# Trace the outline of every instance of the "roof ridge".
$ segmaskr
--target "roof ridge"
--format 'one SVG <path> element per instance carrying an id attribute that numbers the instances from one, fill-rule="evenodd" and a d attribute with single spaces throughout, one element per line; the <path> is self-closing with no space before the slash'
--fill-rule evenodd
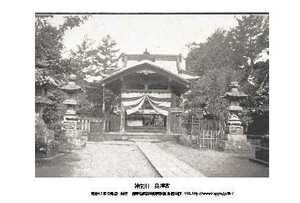
<path id="1" fill-rule="evenodd" d="M 120 57 L 123 63 L 123 67 L 126 67 L 127 65 L 127 61 L 138 61 L 148 60 L 153 62 L 158 61 L 163 61 L 176 62 L 176 66 L 178 74 L 181 70 L 181 64 L 183 59 L 181 54 L 175 55 L 177 54 L 150 54 L 146 49 L 143 54 L 130 54 L 122 53 Z"/>

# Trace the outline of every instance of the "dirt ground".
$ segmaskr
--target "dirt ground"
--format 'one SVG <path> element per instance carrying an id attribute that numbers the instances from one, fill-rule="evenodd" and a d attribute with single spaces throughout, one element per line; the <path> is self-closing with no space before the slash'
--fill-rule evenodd
<path id="1" fill-rule="evenodd" d="M 109 143 L 103 142 L 97 142 L 93 143 L 88 143 L 86 147 L 80 150 L 76 150 L 68 154 L 64 154 L 50 160 L 37 160 L 35 173 L 36 177 L 160 177 L 145 157 L 134 143 L 118 142 L 113 142 Z M 269 168 L 261 164 L 250 161 L 245 157 L 241 157 L 234 154 L 209 150 L 200 150 L 170 142 L 156 143 L 160 148 L 173 155 L 178 159 L 188 164 L 208 177 L 269 177 Z"/>
<path id="2" fill-rule="evenodd" d="M 99 142 L 97 143 L 88 143 L 84 149 L 74 151 L 74 152 L 60 156 L 51 160 L 36 161 L 36 169 L 35 173 L 36 177 L 158 177 L 157 173 L 136 146 L 124 144 L 112 144 L 114 143 L 107 144 Z"/>
<path id="3" fill-rule="evenodd" d="M 158 146 L 162 149 L 172 154 L 180 160 L 188 164 L 194 168 L 202 172 L 205 176 L 212 177 L 269 177 L 269 168 L 261 164 L 257 163 L 251 161 L 245 157 L 241 157 L 234 154 L 227 153 L 210 150 L 200 150 L 170 142 L 158 143 Z"/>

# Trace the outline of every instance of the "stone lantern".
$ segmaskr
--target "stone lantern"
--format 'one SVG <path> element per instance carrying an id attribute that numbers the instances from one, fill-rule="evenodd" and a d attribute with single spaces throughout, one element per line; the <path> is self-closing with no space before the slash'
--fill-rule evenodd
<path id="1" fill-rule="evenodd" d="M 245 98 L 247 97 L 247 95 L 239 90 L 239 85 L 237 81 L 231 83 L 229 86 L 230 87 L 230 91 L 226 92 L 224 96 L 224 98 L 228 100 L 229 102 L 229 106 L 227 109 L 229 113 L 229 115 L 227 119 L 227 124 L 226 129 L 227 139 L 225 145 L 225 150 L 237 152 L 249 152 L 250 148 L 246 135 L 245 136 L 244 131 L 241 120 L 240 121 L 239 115 L 243 110 L 243 109 L 240 105 L 240 101 Z"/>
<path id="2" fill-rule="evenodd" d="M 35 101 L 36 114 L 42 118 L 42 115 L 45 108 L 51 105 L 53 105 L 53 102 L 45 96 L 41 95 L 43 96 L 36 96 Z"/>
<path id="3" fill-rule="evenodd" d="M 70 80 L 67 84 L 61 87 L 61 91 L 62 90 L 67 93 L 68 97 L 68 99 L 64 100 L 63 103 L 67 108 L 63 118 L 63 128 L 65 131 L 64 135 L 67 146 L 70 149 L 75 149 L 80 147 L 83 145 L 80 131 L 77 128 L 77 122 L 79 117 L 78 116 L 76 112 L 76 108 L 78 105 L 78 103 L 76 99 L 76 95 L 82 91 L 81 87 L 75 84 L 76 77 L 77 76 L 72 74 L 69 78 Z"/>

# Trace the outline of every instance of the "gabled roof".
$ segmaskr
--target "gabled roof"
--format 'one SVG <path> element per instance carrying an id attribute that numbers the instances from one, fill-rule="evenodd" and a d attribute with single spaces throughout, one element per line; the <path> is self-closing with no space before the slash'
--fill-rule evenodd
<path id="1" fill-rule="evenodd" d="M 170 71 L 175 73 L 179 73 L 182 68 L 182 55 L 180 54 L 176 55 L 170 54 L 150 54 L 146 49 L 143 54 L 127 54 L 123 53 L 121 57 L 123 62 L 123 67 L 131 66 L 137 62 L 144 61 L 142 60 L 147 60 L 153 62 L 158 66 L 162 67 Z"/>
<path id="2" fill-rule="evenodd" d="M 162 67 L 159 66 L 153 62 L 148 60 L 142 60 L 144 61 L 140 61 L 135 64 L 134 65 L 123 68 L 113 73 L 109 76 L 100 81 L 101 84 L 108 83 L 109 83 L 122 77 L 128 75 L 137 71 L 146 69 L 146 67 L 148 71 L 149 69 L 154 71 L 167 77 L 169 77 L 173 80 L 183 85 L 187 86 L 189 85 L 189 81 L 179 76 L 179 75 L 167 70 Z"/>
<path id="3" fill-rule="evenodd" d="M 182 83 L 189 83 L 190 80 L 195 80 L 200 78 L 197 76 L 193 76 L 186 72 L 184 70 L 182 61 L 183 59 L 181 54 L 176 55 L 166 54 L 150 54 L 146 49 L 143 54 L 127 54 L 123 53 L 120 57 L 119 65 L 119 69 L 110 74 L 101 74 L 101 77 L 97 76 L 87 76 L 86 81 L 90 82 L 94 82 L 107 83 L 112 81 L 120 75 L 126 75 L 126 72 L 131 72 L 131 69 L 138 69 L 148 64 L 147 69 L 151 68 L 156 70 L 163 75 L 168 74 L 168 76 Z M 97 68 L 96 66 L 93 68 Z"/>

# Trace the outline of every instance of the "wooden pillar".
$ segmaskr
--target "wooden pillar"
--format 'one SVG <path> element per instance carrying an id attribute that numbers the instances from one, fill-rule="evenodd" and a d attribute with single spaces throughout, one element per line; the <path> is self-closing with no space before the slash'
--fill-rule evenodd
<path id="1" fill-rule="evenodd" d="M 121 133 L 125 132 L 125 121 L 126 123 L 125 118 L 125 110 L 122 104 L 122 96 L 121 97 L 121 104 L 120 119 L 120 131 Z M 123 84 L 124 86 L 124 81 L 123 77 L 120 78 L 121 84 L 121 94 L 122 94 Z"/>
<path id="2" fill-rule="evenodd" d="M 168 80 L 168 90 L 171 90 L 171 85 L 172 79 L 170 77 Z"/>
<path id="3" fill-rule="evenodd" d="M 121 133 L 125 132 L 125 111 L 123 106 L 121 104 L 120 119 L 120 132 L 123 132 Z"/>
<path id="4" fill-rule="evenodd" d="M 104 116 L 105 113 L 105 84 L 102 84 L 102 88 L 103 92 L 102 97 L 102 112 Z"/>
<path id="5" fill-rule="evenodd" d="M 102 99 L 102 107 L 103 121 L 103 127 L 102 132 L 105 132 L 106 126 L 106 122 L 105 107 L 105 84 L 102 84 L 102 92 L 103 90 Z"/>
<path id="6" fill-rule="evenodd" d="M 166 127 L 167 129 L 167 134 L 170 135 L 171 133 L 171 115 L 170 108 L 168 112 Z M 171 90 L 171 82 L 172 82 L 171 78 L 168 78 L 168 90 Z M 172 108 L 172 103 L 171 106 Z"/>
<path id="7" fill-rule="evenodd" d="M 166 126 L 167 130 L 167 134 L 170 135 L 171 133 L 171 111 L 170 110 L 168 111 L 167 122 Z"/>

